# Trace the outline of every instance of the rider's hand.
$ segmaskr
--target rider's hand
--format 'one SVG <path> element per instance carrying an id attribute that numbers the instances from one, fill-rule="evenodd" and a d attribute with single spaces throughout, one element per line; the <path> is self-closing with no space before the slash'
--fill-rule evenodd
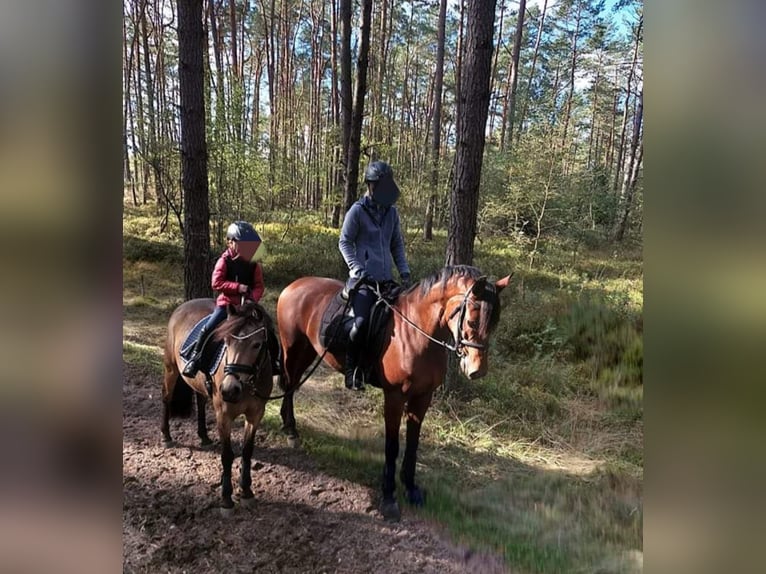
<path id="1" fill-rule="evenodd" d="M 244 284 L 239 284 L 238 287 L 238 292 L 244 294 L 249 290 L 248 286 Z"/>
<path id="2" fill-rule="evenodd" d="M 412 283 L 411 280 L 411 275 L 408 273 L 401 275 L 401 286 L 406 289 L 410 287 Z"/>

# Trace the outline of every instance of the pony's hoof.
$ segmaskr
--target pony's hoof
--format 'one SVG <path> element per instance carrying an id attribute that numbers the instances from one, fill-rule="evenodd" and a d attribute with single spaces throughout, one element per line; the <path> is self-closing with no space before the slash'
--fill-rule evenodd
<path id="1" fill-rule="evenodd" d="M 170 439 L 164 439 L 163 442 L 163 446 L 166 448 L 172 448 L 176 446 L 176 442 L 174 440 Z"/>
<path id="2" fill-rule="evenodd" d="M 221 506 L 219 509 L 222 517 L 227 518 L 231 517 L 234 513 L 234 509 L 233 502 L 231 507 L 225 506 Z"/>
<path id="3" fill-rule="evenodd" d="M 420 487 L 415 486 L 412 490 L 407 490 L 406 494 L 406 498 L 407 502 L 413 506 L 417 507 L 421 507 L 425 504 L 426 498 L 426 491 L 419 488 Z"/>
<path id="4" fill-rule="evenodd" d="M 240 504 L 244 507 L 253 507 L 255 504 L 255 498 L 251 493 L 251 495 L 247 497 L 243 496 L 240 499 Z"/>
<path id="5" fill-rule="evenodd" d="M 300 438 L 297 436 L 288 436 L 287 439 L 287 443 L 290 448 L 298 448 L 300 445 Z"/>
<path id="6" fill-rule="evenodd" d="M 394 500 L 387 501 L 383 500 L 380 506 L 380 511 L 386 521 L 397 522 L 401 519 L 401 514 L 398 503 Z"/>
<path id="7" fill-rule="evenodd" d="M 210 438 L 206 437 L 200 440 L 200 447 L 203 449 L 208 449 L 212 447 L 214 443 L 213 442 Z"/>

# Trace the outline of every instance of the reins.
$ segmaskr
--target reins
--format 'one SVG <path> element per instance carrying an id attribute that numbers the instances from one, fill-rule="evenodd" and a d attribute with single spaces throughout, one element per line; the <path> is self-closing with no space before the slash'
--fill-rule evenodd
<path id="1" fill-rule="evenodd" d="M 450 314 L 447 321 L 451 320 L 459 311 L 460 315 L 456 330 L 458 336 L 452 334 L 456 342 L 454 346 L 445 341 L 442 341 L 433 337 L 426 332 L 385 299 L 379 289 L 379 284 L 376 283 L 374 289 L 376 296 L 391 310 L 397 314 L 408 324 L 431 341 L 460 356 L 464 355 L 462 351 L 464 347 L 483 349 L 485 345 L 475 343 L 462 337 L 462 330 L 468 298 L 471 292 L 470 289 L 465 293 L 460 305 Z"/>

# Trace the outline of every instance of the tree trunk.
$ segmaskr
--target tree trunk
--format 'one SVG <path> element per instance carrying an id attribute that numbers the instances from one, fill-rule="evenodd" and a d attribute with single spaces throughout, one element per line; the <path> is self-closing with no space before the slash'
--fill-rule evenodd
<path id="1" fill-rule="evenodd" d="M 526 0 L 520 0 L 519 9 L 510 66 L 510 78 L 506 100 L 508 108 L 508 118 L 503 113 L 503 124 L 501 128 L 501 150 L 506 150 L 506 142 L 512 142 L 515 117 L 516 99 L 520 53 L 526 9 Z M 506 126 L 508 131 L 506 141 Z"/>
<path id="2" fill-rule="evenodd" d="M 351 34 L 352 4 L 351 0 L 340 0 L 339 10 L 340 8 L 341 43 L 340 58 L 341 64 L 340 85 L 342 141 L 343 181 L 343 213 L 345 213 L 353 202 L 353 199 L 349 200 L 349 153 L 351 136 L 353 107 L 352 97 L 351 50 Z"/>
<path id="3" fill-rule="evenodd" d="M 571 118 L 572 102 L 574 92 L 576 68 L 578 52 L 578 40 L 582 16 L 582 2 L 580 1 L 577 6 L 577 13 L 575 17 L 575 29 L 573 33 L 571 55 L 569 85 L 569 90 L 567 98 L 564 119 L 564 126 L 561 144 L 562 151 L 567 149 L 567 139 L 569 126 Z M 562 156 L 565 163 L 567 162 L 568 154 L 565 152 Z"/>
<path id="4" fill-rule="evenodd" d="M 178 33 L 181 133 L 181 166 L 184 197 L 184 277 L 185 297 L 189 299 L 210 296 L 209 215 L 207 169 L 207 153 L 205 135 L 204 80 L 203 51 L 206 45 L 202 23 L 202 0 L 177 0 L 178 12 Z"/>
<path id="5" fill-rule="evenodd" d="M 431 192 L 427 206 L 424 230 L 424 240 L 428 241 L 432 240 L 433 219 L 438 195 L 439 177 L 439 159 L 441 144 L 441 132 L 442 98 L 444 70 L 445 36 L 447 0 L 441 0 L 437 29 L 437 48 L 435 78 L 433 94 L 433 109 L 431 144 L 431 165 L 430 184 Z"/>
<path id="6" fill-rule="evenodd" d="M 362 0 L 362 12 L 361 35 L 357 66 L 356 90 L 354 104 L 346 167 L 345 196 L 344 213 L 348 211 L 356 199 L 357 193 L 357 182 L 359 174 L 359 166 L 362 124 L 364 109 L 364 101 L 367 89 L 367 74 L 371 24 L 372 0 Z"/>
<path id="7" fill-rule="evenodd" d="M 338 36 L 339 12 L 336 0 L 332 0 L 331 29 L 331 42 L 332 46 L 331 53 L 331 112 L 335 135 L 332 155 L 331 170 L 328 183 L 329 187 L 328 196 L 332 198 L 332 213 L 331 226 L 339 229 L 342 204 L 342 175 L 345 171 L 345 164 L 346 156 L 342 153 L 347 149 L 346 145 L 345 134 L 342 129 L 341 121 L 338 67 Z"/>
<path id="8" fill-rule="evenodd" d="M 147 94 L 147 111 L 149 122 L 149 138 L 144 153 L 150 164 L 154 169 L 155 173 L 155 196 L 158 203 L 161 201 L 161 194 L 156 191 L 161 184 L 156 181 L 158 168 L 156 156 L 157 150 L 157 137 L 154 84 L 152 76 L 148 38 L 148 32 L 146 20 L 146 13 L 148 0 L 145 0 L 142 5 L 140 17 L 141 18 L 142 40 L 144 55 L 144 71 Z"/>
<path id="9" fill-rule="evenodd" d="M 455 165 L 455 175 L 452 188 L 451 214 L 446 255 L 447 265 L 471 264 L 473 260 L 473 247 L 476 230 L 479 189 L 485 141 L 484 135 L 488 112 L 491 63 L 492 59 L 493 29 L 496 0 L 468 0 L 466 4 L 467 18 L 467 31 L 460 90 L 461 108 L 464 116 L 459 124 Z"/>
<path id="10" fill-rule="evenodd" d="M 643 90 L 638 93 L 637 108 L 634 118 L 633 132 L 631 140 L 630 153 L 623 180 L 620 196 L 620 212 L 613 233 L 615 241 L 622 241 L 625 233 L 631 207 L 633 194 L 635 187 L 643 152 L 643 146 L 641 145 L 639 153 L 639 142 L 641 137 L 643 114 Z"/>
<path id="11" fill-rule="evenodd" d="M 526 117 L 529 101 L 531 87 L 534 77 L 536 64 L 538 58 L 541 41 L 546 13 L 548 0 L 544 0 L 537 34 L 533 54 L 529 77 L 527 82 L 523 104 L 519 120 L 519 128 L 516 137 L 516 143 L 517 145 L 523 131 L 523 124 Z"/>
<path id="12" fill-rule="evenodd" d="M 495 108 L 498 97 L 496 94 L 495 85 L 497 74 L 498 62 L 499 56 L 503 43 L 503 26 L 505 11 L 505 0 L 500 0 L 500 10 L 497 39 L 495 46 L 493 62 L 490 76 L 491 110 L 489 117 L 489 127 L 488 132 L 490 140 L 494 140 L 494 136 Z"/>
<path id="13" fill-rule="evenodd" d="M 632 84 L 638 59 L 639 48 L 643 23 L 643 18 L 641 17 L 637 25 L 635 32 L 635 41 L 632 61 L 631 66 L 627 80 L 626 94 L 621 129 L 619 141 L 617 143 L 617 156 L 614 183 L 614 190 L 618 188 L 625 158 L 624 150 L 625 144 L 625 140 L 628 122 Z"/>

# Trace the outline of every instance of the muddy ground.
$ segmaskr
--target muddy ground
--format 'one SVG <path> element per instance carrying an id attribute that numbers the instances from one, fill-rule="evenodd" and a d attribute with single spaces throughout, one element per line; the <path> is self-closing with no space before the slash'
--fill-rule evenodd
<path id="1" fill-rule="evenodd" d="M 151 369 L 125 364 L 123 370 L 123 566 L 124 572 L 179 573 L 299 572 L 450 573 L 497 573 L 509 571 L 500 558 L 472 551 L 451 541 L 439 527 L 420 518 L 406 507 L 399 523 L 386 523 L 378 512 L 376 494 L 371 488 L 324 474 L 303 450 L 287 448 L 285 440 L 258 430 L 253 461 L 253 489 L 256 501 L 249 507 L 236 502 L 233 514 L 224 518 L 219 511 L 221 465 L 212 409 L 208 404 L 208 428 L 215 443 L 211 450 L 200 449 L 194 419 L 172 420 L 170 430 L 178 446 L 166 450 L 160 443 L 160 381 Z M 233 433 L 235 453 L 241 448 L 241 426 Z M 234 460 L 233 476 L 238 478 L 240 459 Z"/>

